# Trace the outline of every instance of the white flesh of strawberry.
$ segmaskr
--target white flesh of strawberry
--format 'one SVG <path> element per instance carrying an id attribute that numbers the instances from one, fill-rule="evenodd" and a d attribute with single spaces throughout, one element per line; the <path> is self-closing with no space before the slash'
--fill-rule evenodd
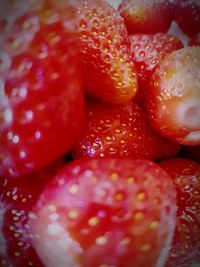
<path id="1" fill-rule="evenodd" d="M 64 267 L 68 266 L 73 267 L 79 267 L 81 266 L 78 261 L 77 257 L 82 253 L 82 249 L 78 243 L 73 240 L 69 233 L 64 225 L 64 222 L 61 221 L 58 214 L 53 210 L 57 207 L 53 206 L 44 206 L 40 211 L 38 215 L 30 214 L 30 223 L 32 230 L 33 238 L 32 242 L 40 258 L 43 262 L 46 267 Z"/>

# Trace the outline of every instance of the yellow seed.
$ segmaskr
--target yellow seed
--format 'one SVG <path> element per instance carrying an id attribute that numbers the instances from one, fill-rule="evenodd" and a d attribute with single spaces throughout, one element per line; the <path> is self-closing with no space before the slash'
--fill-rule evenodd
<path id="1" fill-rule="evenodd" d="M 127 183 L 130 185 L 134 183 L 135 181 L 136 180 L 132 177 L 128 177 L 127 179 Z"/>
<path id="2" fill-rule="evenodd" d="M 115 129 L 116 134 L 117 133 L 121 133 L 120 129 Z"/>
<path id="3" fill-rule="evenodd" d="M 17 200 L 18 199 L 18 195 L 14 195 L 13 198 L 13 200 Z"/>
<path id="4" fill-rule="evenodd" d="M 129 245 L 131 241 L 131 239 L 127 237 L 128 238 L 124 238 L 121 242 L 121 244 L 125 246 L 125 245 Z"/>
<path id="5" fill-rule="evenodd" d="M 109 239 L 105 236 L 101 236 L 96 239 L 96 244 L 102 246 L 106 244 L 108 240 Z"/>
<path id="6" fill-rule="evenodd" d="M 18 252 L 16 252 L 14 253 L 16 257 L 19 257 L 20 255 L 20 253 Z"/>
<path id="7" fill-rule="evenodd" d="M 78 210 L 76 209 L 72 209 L 71 212 L 70 210 L 68 214 L 69 218 L 73 219 L 77 219 L 78 217 Z"/>
<path id="8" fill-rule="evenodd" d="M 57 209 L 55 205 L 49 205 L 48 208 L 48 210 L 52 212 L 56 212 Z"/>
<path id="9" fill-rule="evenodd" d="M 19 233 L 15 233 L 14 236 L 15 237 L 17 238 L 21 235 Z"/>
<path id="10" fill-rule="evenodd" d="M 135 219 L 138 220 L 142 219 L 144 216 L 145 215 L 141 212 L 137 212 L 134 216 Z"/>
<path id="11" fill-rule="evenodd" d="M 72 184 L 69 188 L 69 192 L 72 194 L 76 194 L 77 193 L 79 188 L 77 184 Z"/>
<path id="12" fill-rule="evenodd" d="M 23 242 L 18 242 L 18 246 L 22 247 L 24 244 Z"/>
<path id="13" fill-rule="evenodd" d="M 99 218 L 97 217 L 93 217 L 89 219 L 88 224 L 88 225 L 92 226 L 96 226 L 98 224 L 99 220 Z"/>
<path id="14" fill-rule="evenodd" d="M 160 224 L 156 221 L 152 221 L 150 224 L 150 229 L 156 229 L 158 226 Z"/>
<path id="15" fill-rule="evenodd" d="M 124 197 L 122 193 L 117 193 L 116 195 L 115 193 L 114 200 L 119 201 L 123 200 Z"/>
<path id="16" fill-rule="evenodd" d="M 151 247 L 149 244 L 146 244 L 142 246 L 141 249 L 142 252 L 146 252 L 150 251 Z"/>
<path id="17" fill-rule="evenodd" d="M 117 180 L 119 177 L 120 176 L 116 173 L 112 173 L 110 176 L 111 180 Z"/>
<path id="18" fill-rule="evenodd" d="M 145 199 L 145 193 L 141 192 L 140 194 L 139 192 L 136 196 L 137 200 L 142 201 Z"/>

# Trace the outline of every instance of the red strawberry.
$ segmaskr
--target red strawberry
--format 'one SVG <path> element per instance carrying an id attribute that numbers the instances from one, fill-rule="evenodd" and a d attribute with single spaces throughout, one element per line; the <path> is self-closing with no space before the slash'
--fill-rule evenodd
<path id="1" fill-rule="evenodd" d="M 11 267 L 9 259 L 7 254 L 6 247 L 6 239 L 3 233 L 3 229 L 4 219 L 4 210 L 3 206 L 1 202 L 1 195 L 0 198 L 0 266 L 3 267 Z M 4 179 L 0 178 L 0 192 L 2 192 L 3 184 L 3 180 Z"/>
<path id="2" fill-rule="evenodd" d="M 33 238 L 32 242 L 36 250 L 46 267 L 65 266 L 92 267 L 103 266 L 130 267 L 146 267 L 163 266 L 167 255 L 174 229 L 175 201 L 174 188 L 168 175 L 156 164 L 146 160 L 112 159 L 104 159 L 75 161 L 59 172 L 57 176 L 47 186 L 33 211 L 33 215 L 29 222 Z"/>
<path id="3" fill-rule="evenodd" d="M 148 88 L 146 95 L 146 109 L 150 119 L 152 126 L 165 136 L 181 144 L 190 145 L 190 144 L 195 145 L 200 144 L 200 92 L 199 88 L 200 78 L 199 74 L 200 70 L 200 47 L 188 47 L 176 51 L 166 56 L 164 60 L 159 64 L 150 80 L 150 85 Z"/>
<path id="4" fill-rule="evenodd" d="M 174 9 L 173 7 L 174 18 L 175 20 L 178 24 L 182 31 L 186 34 L 190 36 L 196 33 L 200 32 L 200 1 L 198 0 L 173 0 L 174 4 L 173 2 Z"/>
<path id="5" fill-rule="evenodd" d="M 138 91 L 140 100 L 140 102 L 143 102 L 146 88 L 148 88 L 148 82 L 159 61 L 167 55 L 176 50 L 183 48 L 182 42 L 176 37 L 168 34 L 162 33 L 158 33 L 153 35 L 144 34 L 140 34 L 130 35 L 130 39 L 132 59 L 136 67 L 137 72 L 139 81 L 141 86 Z"/>
<path id="6" fill-rule="evenodd" d="M 200 46 L 200 33 L 195 34 L 194 37 L 193 35 L 189 41 L 189 44 L 187 45 L 192 46 Z"/>
<path id="7" fill-rule="evenodd" d="M 168 140 L 158 135 L 150 126 L 142 109 L 137 104 L 130 102 L 130 103 L 118 106 L 110 106 L 103 103 L 89 102 L 87 109 L 87 122 L 85 126 L 85 130 L 82 135 L 79 141 L 75 146 L 73 150 L 73 154 L 75 158 L 84 157 L 106 157 L 110 156 L 121 157 L 140 157 L 153 160 L 158 159 L 162 159 L 175 156 L 179 150 L 179 146 Z"/>
<path id="8" fill-rule="evenodd" d="M 129 33 L 143 33 L 148 34 L 161 32 L 165 32 L 169 29 L 172 19 L 171 10 L 171 6 L 170 1 L 166 0 L 123 0 L 118 9 L 121 15 L 124 19 Z"/>
<path id="9" fill-rule="evenodd" d="M 166 267 L 174 267 L 178 266 L 185 267 L 200 266 L 195 264 L 200 263 L 200 204 L 200 165 L 188 159 L 174 158 L 160 163 L 164 170 L 168 172 L 173 179 L 177 194 L 177 220 L 175 232 L 171 248 Z"/>
<path id="10" fill-rule="evenodd" d="M 79 135 L 83 118 L 83 95 L 79 71 L 77 51 L 78 51 L 77 40 L 74 27 L 75 21 L 73 17 L 73 13 L 68 0 L 63 3 L 60 1 L 49 0 L 45 1 L 18 0 L 13 2 L 4 0 L 1 4 L 1 19 L 0 23 L 1 27 L 0 58 L 0 134 L 1 138 L 0 147 L 0 175 L 11 176 L 19 176 L 23 175 L 50 163 L 54 160 L 67 152 L 71 147 Z"/>
<path id="11" fill-rule="evenodd" d="M 130 53 L 128 46 L 128 35 L 123 20 L 115 9 L 104 0 L 88 0 L 86 1 L 77 1 L 78 26 L 82 49 L 83 72 L 85 80 L 85 86 L 89 95 L 99 97 L 107 102 L 116 103 L 124 103 L 133 98 L 137 90 L 137 79 L 133 63 L 131 60 Z"/>
<path id="12" fill-rule="evenodd" d="M 29 229 L 28 220 L 29 216 L 31 216 L 30 210 L 36 202 L 39 196 L 44 188 L 46 184 L 55 174 L 59 168 L 63 165 L 63 161 L 58 161 L 51 166 L 25 177 L 21 177 L 17 179 L 13 179 L 1 178 L 1 189 L 0 202 L 1 212 L 3 213 L 2 220 L 2 227 L 1 227 L 4 243 L 1 248 L 4 252 L 4 254 L 7 253 L 7 259 L 11 260 L 12 266 L 17 267 L 32 266 L 43 267 L 42 263 L 35 252 L 34 248 L 31 245 L 30 240 L 31 236 L 29 236 L 28 229 Z M 3 266 L 0 262 L 0 266 Z"/>

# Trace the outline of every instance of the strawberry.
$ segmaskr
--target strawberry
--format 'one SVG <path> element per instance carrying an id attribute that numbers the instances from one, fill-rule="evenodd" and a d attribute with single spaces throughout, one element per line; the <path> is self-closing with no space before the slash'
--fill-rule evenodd
<path id="1" fill-rule="evenodd" d="M 160 32 L 167 32 L 170 26 L 172 20 L 171 7 L 170 1 L 166 0 L 123 0 L 120 5 L 118 9 L 121 15 L 124 19 L 128 30 L 130 34 L 135 33 L 154 34 Z"/>
<path id="2" fill-rule="evenodd" d="M 131 51 L 132 59 L 135 65 L 138 75 L 138 79 L 141 87 L 139 88 L 138 92 L 141 104 L 144 100 L 146 87 L 148 90 L 148 82 L 159 61 L 167 55 L 176 50 L 183 48 L 182 42 L 175 36 L 163 33 L 158 33 L 153 35 L 147 34 L 135 34 L 129 36 L 131 47 Z"/>
<path id="3" fill-rule="evenodd" d="M 200 32 L 200 1 L 198 0 L 173 0 L 173 13 L 174 19 L 178 24 L 182 31 L 189 36 L 190 36 L 199 32 Z"/>
<path id="4" fill-rule="evenodd" d="M 137 90 L 137 78 L 133 63 L 131 60 L 128 44 L 128 37 L 125 25 L 122 19 L 115 8 L 103 0 L 88 0 L 86 1 L 77 1 L 76 7 L 77 9 L 77 23 L 81 45 L 82 65 L 86 91 L 89 95 L 101 98 L 105 101 L 116 104 L 128 102 L 129 100 L 133 98 Z"/>
<path id="5" fill-rule="evenodd" d="M 93 267 L 102 266 L 131 267 L 146 267 L 163 266 L 173 234 L 175 210 L 175 192 L 170 178 L 158 165 L 147 160 L 115 159 L 91 159 L 75 161 L 63 168 L 47 186 L 32 212 L 33 216 L 29 219 L 30 231 L 33 237 L 32 243 L 46 267 L 65 266 Z"/>
<path id="6" fill-rule="evenodd" d="M 17 267 L 30 266 L 41 267 L 45 267 L 42 263 L 31 244 L 30 239 L 31 235 L 27 232 L 29 227 L 28 223 L 28 219 L 31 215 L 30 211 L 33 206 L 36 202 L 39 196 L 44 188 L 46 184 L 55 174 L 60 167 L 63 166 L 64 162 L 63 160 L 59 160 L 51 165 L 37 172 L 27 176 L 21 177 L 17 179 L 13 179 L 1 178 L 1 185 L 0 204 L 2 215 L 2 238 L 3 242 L 1 248 L 5 256 L 0 263 L 0 266 L 4 266 L 6 260 L 11 262 L 11 266 Z"/>
<path id="7" fill-rule="evenodd" d="M 198 33 L 194 35 L 190 38 L 188 45 L 191 46 L 200 46 L 200 33 Z"/>
<path id="8" fill-rule="evenodd" d="M 200 93 L 199 86 L 200 78 L 199 76 L 200 68 L 199 64 L 200 60 L 200 47 L 187 47 L 182 49 L 175 51 L 168 55 L 160 62 L 151 78 L 149 87 L 146 93 L 146 109 L 152 126 L 163 135 L 183 145 L 196 145 L 200 144 Z"/>
<path id="9" fill-rule="evenodd" d="M 174 267 L 179 266 L 183 267 L 196 266 L 200 266 L 194 264 L 200 263 L 200 208 L 199 204 L 200 200 L 200 165 L 188 159 L 174 158 L 160 163 L 161 167 L 167 172 L 168 172 L 173 180 L 176 189 L 177 195 L 177 218 L 176 227 L 170 252 L 167 262 L 166 267 Z"/>
<path id="10" fill-rule="evenodd" d="M 83 95 L 79 70 L 78 44 L 75 27 L 74 13 L 68 1 L 55 0 L 39 1 L 24 0 L 8 1 L 1 1 L 1 14 L 0 69 L 0 134 L 1 138 L 0 145 L 0 175 L 4 175 L 7 177 L 15 177 L 24 175 L 49 164 L 54 160 L 65 154 L 71 147 L 78 137 L 81 129 L 83 118 Z"/>
<path id="11" fill-rule="evenodd" d="M 84 157 L 106 157 L 110 156 L 121 157 L 139 157 L 146 158 L 151 160 L 162 159 L 175 156 L 179 150 L 179 145 L 164 138 L 158 134 L 151 128 L 143 111 L 137 104 L 130 102 L 130 103 L 118 106 L 110 106 L 100 102 L 98 103 L 93 101 L 88 103 L 87 108 L 87 121 L 82 135 L 78 142 L 73 149 L 73 154 L 75 158 Z"/>

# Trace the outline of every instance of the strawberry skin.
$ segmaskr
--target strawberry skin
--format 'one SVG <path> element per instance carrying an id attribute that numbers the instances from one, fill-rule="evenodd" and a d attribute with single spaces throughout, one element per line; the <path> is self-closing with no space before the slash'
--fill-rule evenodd
<path id="1" fill-rule="evenodd" d="M 171 247 L 170 253 L 165 267 L 174 267 L 179 266 L 184 267 L 195 266 L 199 266 L 200 262 L 200 216 L 199 218 L 200 210 L 200 165 L 191 160 L 178 158 L 174 158 L 160 163 L 161 167 L 172 177 L 176 190 L 177 194 L 177 218 L 176 227 L 173 240 Z"/>
<path id="2" fill-rule="evenodd" d="M 123 20 L 118 13 L 116 9 L 103 0 L 89 0 L 85 1 L 77 1 L 77 22 L 81 44 L 82 66 L 86 91 L 89 95 L 101 98 L 104 101 L 116 104 L 128 102 L 129 100 L 133 98 L 137 90 L 137 78 L 133 62 L 131 60 L 129 48 L 128 37 L 125 25 Z"/>
<path id="3" fill-rule="evenodd" d="M 85 130 L 78 142 L 72 150 L 74 158 L 85 157 L 126 157 L 130 157 L 134 158 L 138 157 L 145 158 L 152 160 L 168 158 L 177 155 L 180 146 L 161 136 L 154 131 L 149 124 L 145 114 L 141 108 L 136 104 L 132 102 L 118 106 L 110 106 L 100 102 L 91 101 L 86 105 L 87 109 L 87 122 L 86 120 Z"/>
<path id="4" fill-rule="evenodd" d="M 193 35 L 189 41 L 188 45 L 191 46 L 200 46 L 200 33 L 195 34 L 194 37 Z"/>
<path id="5" fill-rule="evenodd" d="M 64 160 L 59 160 L 51 165 L 37 172 L 27 176 L 21 177 L 17 179 L 13 179 L 1 178 L 0 182 L 1 186 L 0 202 L 1 212 L 3 213 L 2 220 L 2 240 L 4 240 L 1 248 L 4 253 L 4 258 L 2 258 L 0 262 L 0 266 L 4 266 L 4 263 L 10 261 L 11 266 L 18 267 L 32 266 L 39 267 L 45 267 L 42 263 L 31 244 L 31 236 L 28 231 L 29 227 L 28 222 L 29 216 L 31 216 L 30 210 L 36 202 L 39 196 L 44 188 L 46 184 L 64 164 Z"/>
<path id="6" fill-rule="evenodd" d="M 33 215 L 29 222 L 33 238 L 32 242 L 36 250 L 46 267 L 64 266 L 81 267 L 114 266 L 119 267 L 146 267 L 163 266 L 173 234 L 175 210 L 175 193 L 170 177 L 156 164 L 146 160 L 112 159 L 77 160 L 63 168 L 47 186 L 33 210 Z"/>
<path id="7" fill-rule="evenodd" d="M 134 34 L 129 36 L 131 48 L 131 55 L 137 71 L 138 79 L 140 86 L 137 93 L 137 100 L 143 103 L 145 96 L 145 90 L 148 90 L 148 84 L 149 80 L 155 69 L 158 63 L 168 54 L 176 50 L 183 48 L 182 42 L 175 36 L 163 33 L 158 33 L 153 35 L 147 34 Z"/>
<path id="8" fill-rule="evenodd" d="M 77 33 L 75 29 L 75 21 L 72 9 L 68 1 L 64 2 L 51 0 L 47 1 L 18 0 L 11 3 L 13 1 L 3 1 L 1 9 L 5 11 L 3 18 L 0 22 L 1 27 L 0 58 L 1 65 L 0 70 L 0 134 L 1 138 L 0 145 L 0 175 L 4 175 L 7 177 L 15 177 L 24 175 L 49 164 L 54 160 L 67 153 L 80 134 L 83 119 L 84 109 L 83 92 L 81 82 L 81 77 L 79 69 L 79 65 Z"/>
<path id="9" fill-rule="evenodd" d="M 166 0 L 159 0 L 161 1 L 153 0 L 123 0 L 118 9 L 121 15 L 124 19 L 128 30 L 130 34 L 135 33 L 154 34 L 160 32 L 167 32 L 170 26 L 172 20 L 171 7 L 170 1 Z"/>
<path id="10" fill-rule="evenodd" d="M 186 34 L 190 36 L 192 35 L 200 32 L 200 1 L 198 0 L 174 0 L 173 3 L 173 13 L 174 19 L 178 24 L 182 31 Z"/>
<path id="11" fill-rule="evenodd" d="M 196 145 L 200 144 L 200 94 L 199 85 L 200 79 L 199 75 L 200 67 L 199 63 L 200 61 L 200 47 L 187 47 L 175 51 L 165 57 L 158 65 L 150 80 L 150 84 L 146 93 L 146 98 L 145 102 L 146 110 L 152 126 L 163 135 L 183 145 Z"/>

